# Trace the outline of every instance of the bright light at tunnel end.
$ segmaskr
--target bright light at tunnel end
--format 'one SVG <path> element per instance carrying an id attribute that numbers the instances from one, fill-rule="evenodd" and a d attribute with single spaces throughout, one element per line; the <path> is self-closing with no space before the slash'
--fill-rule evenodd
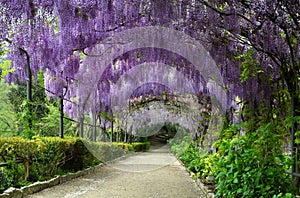
<path id="1" fill-rule="evenodd" d="M 103 57 L 96 60 L 96 67 L 103 67 L 102 71 L 116 58 L 126 52 L 137 49 L 148 48 L 154 48 L 163 49 L 181 56 L 190 62 L 199 72 L 204 79 L 211 99 L 211 116 L 205 140 L 210 147 L 217 138 L 217 131 L 223 128 L 223 121 L 227 99 L 221 75 L 219 70 L 215 62 L 210 55 L 198 41 L 186 34 L 169 28 L 156 26 L 150 27 L 139 27 L 127 30 L 117 33 L 97 46 L 91 52 L 99 54 L 104 52 Z M 154 104 L 150 107 L 148 112 L 144 111 L 132 113 L 128 103 L 131 99 L 130 97 L 137 88 L 150 81 L 161 84 L 177 93 L 184 98 L 194 94 L 187 76 L 170 66 L 159 63 L 148 62 L 141 65 L 137 65 L 134 69 L 130 70 L 126 73 L 126 79 L 132 79 L 127 83 L 132 83 L 130 87 L 123 84 L 124 80 L 121 76 L 117 83 L 111 86 L 111 102 L 113 115 L 118 119 L 122 120 L 121 126 L 126 132 L 130 128 L 133 135 L 146 137 L 155 134 L 166 122 L 181 127 L 190 138 L 185 138 L 180 134 L 176 134 L 174 138 L 180 138 L 176 142 L 179 144 L 186 140 L 186 150 L 192 142 L 193 133 L 199 128 L 199 119 L 198 103 L 190 102 L 187 106 L 177 107 L 175 113 L 169 112 L 168 108 L 162 104 Z M 156 164 L 143 164 L 144 168 L 133 169 L 129 167 L 128 169 L 121 166 L 115 167 L 129 171 L 147 171 L 159 168 L 174 163 L 171 159 L 170 161 Z M 152 71 L 159 67 L 165 67 L 165 72 L 169 72 L 168 75 L 157 72 L 145 78 L 145 72 L 149 72 L 153 67 Z M 147 133 L 139 134 L 139 129 L 143 129 L 154 127 Z M 101 73 L 96 75 L 94 79 L 100 79 Z M 91 149 L 92 154 L 94 149 Z M 204 86 L 199 85 L 200 88 Z"/>

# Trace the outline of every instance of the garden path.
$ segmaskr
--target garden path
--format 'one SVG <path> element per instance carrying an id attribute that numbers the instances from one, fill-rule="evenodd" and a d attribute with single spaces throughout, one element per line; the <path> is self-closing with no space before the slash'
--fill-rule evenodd
<path id="1" fill-rule="evenodd" d="M 54 198 L 58 197 L 65 198 L 102 198 L 141 198 L 160 198 L 164 197 L 173 198 L 199 198 L 204 197 L 204 193 L 201 190 L 191 178 L 185 169 L 169 151 L 167 146 L 164 147 L 152 148 L 148 152 L 138 153 L 120 160 L 113 162 L 102 167 L 100 170 L 93 174 L 84 176 L 59 185 L 44 190 L 38 193 L 28 196 L 31 198 Z"/>

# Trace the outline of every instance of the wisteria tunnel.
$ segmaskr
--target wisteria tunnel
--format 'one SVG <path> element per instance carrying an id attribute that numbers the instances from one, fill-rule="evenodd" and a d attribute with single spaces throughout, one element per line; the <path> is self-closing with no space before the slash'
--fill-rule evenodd
<path id="1" fill-rule="evenodd" d="M 77 112 L 71 112 L 78 118 L 86 113 L 98 114 L 102 111 L 113 115 L 122 129 L 130 135 L 138 137 L 148 137 L 166 125 L 179 126 L 190 132 L 195 139 L 205 135 L 211 124 L 214 129 L 221 128 L 222 122 L 222 117 L 227 104 L 227 100 L 220 72 L 211 56 L 202 46 L 193 39 L 178 31 L 166 28 L 156 27 L 149 27 L 145 28 L 137 28 L 121 32 L 108 40 L 90 49 L 79 70 L 82 75 L 78 77 L 80 82 L 73 88 L 71 84 L 68 94 L 76 93 L 79 99 L 79 105 L 75 107 L 71 103 L 64 105 L 74 111 L 77 107 Z M 106 120 L 102 120 L 101 125 L 112 124 Z M 218 118 L 216 123 L 210 122 L 211 117 Z M 133 108 L 138 104 L 145 104 L 140 108 Z M 210 141 L 216 141 L 216 136 Z"/>
<path id="2" fill-rule="evenodd" d="M 236 193 L 237 197 L 266 197 L 281 197 L 281 193 L 290 192 L 289 182 L 300 187 L 299 147 L 300 143 L 300 33 L 300 0 L 246 0 L 213 0 L 25 0 L 0 0 L 0 130 L 0 148 L 4 167 L 9 164 L 3 156 L 15 149 L 6 149 L 7 145 L 13 146 L 19 143 L 5 143 L 16 139 L 2 139 L 2 137 L 19 137 L 37 143 L 50 144 L 43 137 L 56 137 L 59 145 L 70 137 L 87 144 L 99 149 L 109 145 L 133 150 L 133 143 L 161 143 L 174 148 L 171 152 L 187 158 L 195 158 L 185 163 L 195 163 L 187 167 L 200 166 L 193 169 L 196 176 L 205 180 L 211 176 L 215 176 L 212 182 L 222 196 Z M 9 159 L 25 164 L 25 182 L 29 177 L 29 165 L 37 163 L 31 153 L 25 154 L 20 150 L 22 158 L 13 156 Z M 111 153 L 102 151 L 95 153 L 106 157 L 103 153 Z M 244 184 L 252 187 L 245 191 Z M 56 164 L 66 163 L 65 158 Z M 251 181 L 253 174 L 258 179 Z M 40 145 L 35 148 L 47 148 Z M 53 170 L 59 170 L 57 165 Z"/>

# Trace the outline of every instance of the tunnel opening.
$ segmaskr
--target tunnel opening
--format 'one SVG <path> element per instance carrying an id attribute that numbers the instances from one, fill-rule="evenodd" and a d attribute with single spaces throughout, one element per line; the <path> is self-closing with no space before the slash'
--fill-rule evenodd
<path id="1" fill-rule="evenodd" d="M 157 149 L 162 147 L 168 145 L 170 139 L 174 138 L 177 132 L 176 128 L 171 125 L 164 125 L 157 133 L 150 136 L 146 140 L 150 142 L 150 149 Z"/>

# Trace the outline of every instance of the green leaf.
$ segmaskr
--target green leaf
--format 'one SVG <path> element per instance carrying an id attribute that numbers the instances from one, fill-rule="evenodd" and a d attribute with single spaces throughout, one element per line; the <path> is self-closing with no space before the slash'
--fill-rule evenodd
<path id="1" fill-rule="evenodd" d="M 237 194 L 240 194 L 244 191 L 242 190 L 244 189 L 240 188 L 237 190 Z"/>
<path id="2" fill-rule="evenodd" d="M 236 177 L 233 182 L 234 183 L 238 183 L 238 179 Z"/>
<path id="3" fill-rule="evenodd" d="M 2 75 L 0 76 L 0 80 L 3 76 L 4 77 L 9 73 L 13 72 L 15 70 L 13 69 L 9 69 L 9 68 L 11 64 L 11 60 L 5 60 L 1 62 L 0 63 L 0 67 L 2 70 Z"/>
<path id="4" fill-rule="evenodd" d="M 297 38 L 293 36 L 291 36 L 291 44 L 293 48 L 295 46 L 297 42 Z"/>
<path id="5" fill-rule="evenodd" d="M 255 60 L 253 48 L 249 48 L 245 53 L 235 57 L 236 60 L 242 60 L 242 62 L 240 66 L 242 71 L 241 75 L 240 76 L 240 80 L 241 82 L 245 82 L 248 78 L 251 78 L 255 76 L 259 73 L 262 73 L 263 71 L 260 67 L 259 62 Z"/>
<path id="6" fill-rule="evenodd" d="M 245 171 L 249 171 L 251 168 L 252 167 L 248 166 L 245 168 Z"/>
<path id="7" fill-rule="evenodd" d="M 286 35 L 284 31 L 280 31 L 280 35 L 284 38 L 286 38 Z"/>

